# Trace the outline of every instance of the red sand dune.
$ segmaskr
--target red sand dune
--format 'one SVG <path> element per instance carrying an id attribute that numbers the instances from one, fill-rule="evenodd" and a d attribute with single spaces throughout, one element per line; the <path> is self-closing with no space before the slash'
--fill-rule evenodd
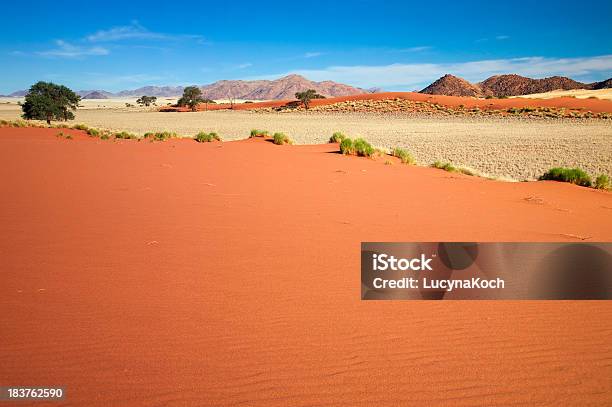
<path id="1" fill-rule="evenodd" d="M 56 138 L 57 129 L 0 129 L 0 235 L 1 283 L 0 385 L 65 385 L 67 406 L 261 406 L 586 405 L 611 404 L 612 351 L 612 302 L 496 302 L 360 301 L 360 241 L 570 241 L 582 237 L 594 242 L 612 240 L 612 194 L 555 182 L 503 183 L 433 170 L 335 154 L 337 145 L 277 146 L 262 140 L 199 144 L 185 139 L 166 142 L 100 141 L 71 130 L 74 140 Z"/>
<path id="2" fill-rule="evenodd" d="M 502 110 L 514 107 L 518 108 L 527 107 L 551 107 L 582 110 L 596 113 L 605 112 L 612 113 L 612 101 L 596 99 L 582 99 L 567 97 L 544 99 L 515 98 L 507 99 L 479 99 L 467 97 L 422 94 L 413 92 L 383 92 L 385 93 L 368 94 L 312 100 L 310 105 L 319 106 L 354 100 L 380 100 L 400 98 L 415 101 L 429 102 L 452 107 L 463 105 L 467 108 L 478 107 L 482 109 L 495 109 Z M 233 110 L 248 110 L 260 108 L 279 107 L 291 102 L 291 100 L 278 100 L 263 102 L 234 104 Z M 232 108 L 230 104 L 210 104 L 198 106 L 199 111 L 210 110 L 223 110 Z M 178 108 L 162 107 L 161 111 L 189 111 L 189 108 Z"/>

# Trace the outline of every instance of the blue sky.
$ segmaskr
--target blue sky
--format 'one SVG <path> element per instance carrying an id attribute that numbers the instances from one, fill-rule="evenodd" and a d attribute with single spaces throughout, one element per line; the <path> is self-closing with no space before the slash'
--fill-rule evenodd
<path id="1" fill-rule="evenodd" d="M 380 87 L 389 90 L 412 90 L 421 88 L 445 73 L 452 73 L 473 81 L 481 80 L 491 75 L 512 72 L 534 77 L 565 75 L 584 81 L 602 80 L 612 76 L 612 1 L 583 1 L 579 3 L 564 0 L 523 2 L 465 1 L 421 1 L 417 2 L 376 0 L 330 1 L 217 1 L 213 2 L 59 1 L 9 2 L 3 5 L 3 16 L 0 28 L 0 95 L 27 88 L 35 81 L 44 80 L 64 84 L 74 89 L 102 89 L 112 91 L 150 85 L 174 85 L 203 84 L 222 79 L 271 79 L 290 73 L 300 73 L 313 80 L 333 80 L 367 88 Z"/>

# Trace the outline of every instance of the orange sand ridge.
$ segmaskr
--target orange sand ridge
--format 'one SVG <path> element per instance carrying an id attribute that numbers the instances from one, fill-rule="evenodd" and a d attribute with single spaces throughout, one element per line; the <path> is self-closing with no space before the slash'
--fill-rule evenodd
<path id="1" fill-rule="evenodd" d="M 0 130 L 0 232 L 1 286 L 0 385 L 65 385 L 67 405 L 116 406 L 263 406 L 584 405 L 610 404 L 612 302 L 496 302 L 360 301 L 360 241 L 575 241 L 609 241 L 612 237 L 612 194 L 555 182 L 503 183 L 434 170 L 336 154 L 337 145 L 277 146 L 262 140 L 199 144 L 186 139 L 165 142 L 101 141 L 70 129 L 74 141 L 54 137 L 58 129 L 4 128 Z"/>
<path id="2" fill-rule="evenodd" d="M 367 94 L 321 99 L 315 99 L 311 101 L 311 106 L 319 106 L 328 105 L 340 102 L 362 100 L 382 100 L 400 98 L 414 101 L 427 102 L 456 108 L 462 105 L 466 108 L 477 107 L 481 109 L 504 110 L 511 108 L 536 107 L 548 107 L 574 109 L 599 113 L 603 112 L 612 113 L 612 101 L 596 99 L 582 99 L 567 97 L 544 99 L 513 98 L 509 99 L 480 99 L 469 97 L 464 97 L 424 94 L 412 92 L 382 92 L 384 93 Z M 203 104 L 197 107 L 199 111 L 232 109 L 236 110 L 248 110 L 273 107 L 282 107 L 292 100 L 277 100 L 264 102 L 246 103 L 238 103 L 233 105 L 227 104 Z M 163 107 L 159 110 L 168 111 L 188 111 L 188 108 Z"/>

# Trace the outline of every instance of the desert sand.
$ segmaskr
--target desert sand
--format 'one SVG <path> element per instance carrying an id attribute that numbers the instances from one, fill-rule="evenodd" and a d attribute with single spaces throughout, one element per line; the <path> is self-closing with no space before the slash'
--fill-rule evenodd
<path id="1" fill-rule="evenodd" d="M 186 139 L 152 143 L 147 141 L 100 141 L 73 130 L 74 140 L 55 137 L 58 129 L 0 128 L 0 226 L 2 336 L 0 342 L 0 383 L 66 386 L 66 405 L 174 406 L 231 405 L 267 406 L 580 405 L 610 404 L 612 302 L 360 302 L 360 241 L 610 241 L 612 234 L 612 193 L 552 182 L 504 183 L 424 168 L 336 154 L 337 145 L 277 146 L 260 139 L 199 144 Z"/>
<path id="2" fill-rule="evenodd" d="M 595 90 L 579 89 L 574 90 L 558 90 L 549 92 L 534 94 L 518 96 L 520 98 L 550 99 L 556 98 L 567 97 L 574 97 L 579 99 L 583 99 L 594 98 L 605 100 L 612 100 L 612 89 L 599 89 Z"/>
<path id="3" fill-rule="evenodd" d="M 148 109 L 119 107 L 114 109 L 88 108 L 77 110 L 75 123 L 84 123 L 90 126 L 120 131 L 126 130 L 141 135 L 149 131 L 171 131 L 190 137 L 201 131 L 216 131 L 226 140 L 243 140 L 253 128 L 284 132 L 299 144 L 326 143 L 333 132 L 340 131 L 352 137 L 362 136 L 379 148 L 402 147 L 411 152 L 419 164 L 428 165 L 437 160 L 451 162 L 456 165 L 471 168 L 482 174 L 513 180 L 535 179 L 552 167 L 559 166 L 582 168 L 594 177 L 602 173 L 612 175 L 612 120 L 543 120 L 507 117 L 452 117 L 436 116 L 345 113 L 285 112 L 218 111 L 173 113 L 163 113 Z M 18 105 L 0 105 L 0 119 L 18 119 L 21 112 Z"/>

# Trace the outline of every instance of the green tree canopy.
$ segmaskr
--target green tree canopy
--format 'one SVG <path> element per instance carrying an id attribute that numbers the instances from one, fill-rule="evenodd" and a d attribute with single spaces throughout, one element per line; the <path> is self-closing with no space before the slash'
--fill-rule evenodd
<path id="1" fill-rule="evenodd" d="M 137 98 L 136 103 L 147 107 L 156 102 L 157 98 L 154 96 L 150 96 L 142 95 L 138 100 Z"/>
<path id="2" fill-rule="evenodd" d="M 313 99 L 321 99 L 325 98 L 325 97 L 319 94 L 313 89 L 308 89 L 308 90 L 301 92 L 297 92 L 295 95 L 296 99 L 297 99 L 302 102 L 305 108 L 309 110 L 310 102 Z"/>
<path id="3" fill-rule="evenodd" d="M 197 104 L 204 102 L 202 95 L 201 89 L 196 86 L 189 86 L 184 89 L 183 95 L 178 101 L 178 106 L 189 106 L 192 111 L 197 111 Z"/>
<path id="4" fill-rule="evenodd" d="M 25 97 L 25 101 L 22 106 L 23 114 L 23 119 L 29 119 L 46 120 L 49 125 L 52 120 L 63 120 L 65 121 L 74 119 L 74 115 L 72 111 L 76 109 L 81 98 L 71 90 L 65 86 L 41 81 L 32 85 Z"/>

